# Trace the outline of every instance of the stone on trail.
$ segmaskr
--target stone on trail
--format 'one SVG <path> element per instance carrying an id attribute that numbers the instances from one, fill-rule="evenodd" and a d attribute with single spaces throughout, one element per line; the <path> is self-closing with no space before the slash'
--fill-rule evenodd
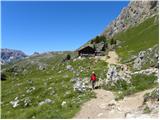
<path id="1" fill-rule="evenodd" d="M 100 113 L 96 116 L 99 117 L 103 115 L 103 113 Z"/>

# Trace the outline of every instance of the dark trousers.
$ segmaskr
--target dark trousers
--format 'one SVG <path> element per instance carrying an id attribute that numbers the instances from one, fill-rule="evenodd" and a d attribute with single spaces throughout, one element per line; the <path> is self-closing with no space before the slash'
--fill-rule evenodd
<path id="1" fill-rule="evenodd" d="M 95 87 L 96 80 L 91 80 L 92 85 L 92 89 L 96 88 Z"/>

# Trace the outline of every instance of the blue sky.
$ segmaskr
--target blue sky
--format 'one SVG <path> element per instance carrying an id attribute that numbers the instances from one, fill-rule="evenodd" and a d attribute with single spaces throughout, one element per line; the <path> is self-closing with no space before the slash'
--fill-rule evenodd
<path id="1" fill-rule="evenodd" d="M 35 2 L 31 1 L 25 2 L 2 2 L 2 14 L 1 12 L 2 19 L 1 23 L 2 29 L 2 48 L 6 48 L 22 50 L 27 54 L 31 54 L 36 51 L 38 52 L 57 51 L 70 50 L 74 50 L 78 48 L 89 40 L 93 38 L 97 35 L 103 32 L 109 23 L 118 16 L 120 12 L 123 7 L 127 6 L 128 1 L 121 1 L 91 2 L 62 2 L 51 1 L 49 2 Z"/>

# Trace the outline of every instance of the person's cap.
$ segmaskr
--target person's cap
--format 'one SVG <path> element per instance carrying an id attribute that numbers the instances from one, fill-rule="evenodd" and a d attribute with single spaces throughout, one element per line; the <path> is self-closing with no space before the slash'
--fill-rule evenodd
<path id="1" fill-rule="evenodd" d="M 94 74 L 94 71 L 91 73 Z"/>

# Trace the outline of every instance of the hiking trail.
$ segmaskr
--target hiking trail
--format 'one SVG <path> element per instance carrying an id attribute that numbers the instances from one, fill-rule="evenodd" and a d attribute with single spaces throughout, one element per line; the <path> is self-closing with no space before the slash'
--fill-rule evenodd
<path id="1" fill-rule="evenodd" d="M 114 51 L 110 51 L 109 50 L 108 55 L 104 56 L 100 56 L 100 60 L 102 60 L 110 64 L 119 64 L 118 61 L 119 63 L 119 58 L 116 52 Z"/>
<path id="2" fill-rule="evenodd" d="M 148 92 L 152 91 L 153 89 L 146 90 L 141 92 L 139 92 L 130 96 L 124 97 L 124 99 L 123 100 L 115 101 L 115 96 L 113 92 L 108 91 L 101 89 L 97 89 L 93 91 L 96 93 L 96 98 L 94 98 L 87 102 L 82 105 L 80 112 L 78 112 L 74 118 L 75 119 L 81 119 L 86 118 L 90 119 L 101 118 L 126 118 L 126 116 L 128 113 L 132 113 L 132 112 L 137 110 L 143 103 L 143 95 Z M 151 116 L 150 116 L 146 114 L 143 114 L 143 117 L 151 118 Z M 140 117 L 140 115 L 136 116 L 139 117 Z"/>

